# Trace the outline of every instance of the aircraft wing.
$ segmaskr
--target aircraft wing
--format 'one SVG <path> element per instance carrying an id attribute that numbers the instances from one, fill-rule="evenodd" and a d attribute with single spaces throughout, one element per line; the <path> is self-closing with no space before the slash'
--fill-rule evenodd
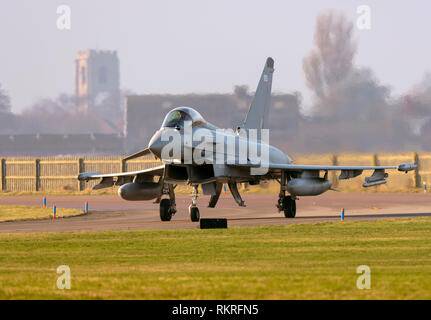
<path id="1" fill-rule="evenodd" d="M 310 170 L 334 171 L 353 170 L 372 170 L 397 169 L 397 166 L 333 166 L 311 165 L 305 165 L 283 164 L 269 164 L 268 167 L 270 169 L 277 169 L 289 171 L 296 171 L 300 172 Z"/>
<path id="2" fill-rule="evenodd" d="M 256 168 L 260 167 L 267 168 L 271 171 L 293 171 L 297 172 L 310 171 L 342 171 L 349 170 L 353 171 L 374 170 L 397 169 L 403 172 L 407 172 L 416 169 L 417 165 L 413 163 L 402 164 L 398 166 L 339 166 L 311 165 L 307 165 L 285 164 L 278 164 L 271 163 L 267 164 L 258 165 L 252 164 L 230 164 L 230 166 L 245 167 Z"/>
<path id="3" fill-rule="evenodd" d="M 102 179 L 100 183 L 94 186 L 93 185 L 93 189 L 100 189 L 113 186 L 114 185 L 121 185 L 130 182 L 132 182 L 135 177 L 140 176 L 144 177 L 163 176 L 165 166 L 163 165 L 151 168 L 135 171 L 119 173 L 105 174 L 101 174 L 98 172 L 87 172 L 79 174 L 77 178 L 80 181 L 86 181 L 98 179 Z"/>
<path id="4" fill-rule="evenodd" d="M 268 168 L 268 173 L 279 175 L 282 171 L 287 172 L 295 172 L 300 173 L 308 171 L 341 171 L 339 178 L 340 180 L 353 178 L 362 174 L 363 170 L 374 170 L 374 173 L 369 177 L 365 178 L 364 188 L 387 182 L 385 180 L 388 175 L 384 170 L 391 169 L 396 169 L 399 171 L 407 173 L 409 171 L 416 170 L 417 165 L 413 163 L 400 164 L 399 166 L 333 166 L 311 165 L 280 164 L 270 163 L 270 164 L 259 166 L 262 168 Z M 235 164 L 234 166 L 254 168 L 252 167 L 258 168 L 258 166 L 247 164 Z"/>

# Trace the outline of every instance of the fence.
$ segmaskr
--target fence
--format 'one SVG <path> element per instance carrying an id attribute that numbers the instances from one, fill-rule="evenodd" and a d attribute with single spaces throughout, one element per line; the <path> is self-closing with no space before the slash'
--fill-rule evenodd
<path id="1" fill-rule="evenodd" d="M 151 167 L 157 165 L 161 164 L 152 158 L 144 158 L 137 160 L 124 161 L 121 157 L 47 157 L 45 158 L 7 158 L 1 159 L 1 191 L 31 191 L 54 190 L 64 189 L 77 190 L 83 190 L 99 182 L 90 180 L 90 183 L 80 182 L 76 179 L 78 174 L 84 172 L 98 171 L 102 173 L 122 172 L 139 170 Z"/>
<path id="2" fill-rule="evenodd" d="M 80 182 L 76 179 L 78 173 L 96 171 L 103 173 L 122 172 L 139 170 L 158 165 L 161 163 L 149 157 L 126 161 L 117 155 L 110 157 L 56 157 L 34 158 L 1 158 L 1 170 L 0 174 L 2 191 L 36 191 L 65 189 L 82 190 L 99 182 L 96 181 Z M 396 165 L 401 163 L 414 162 L 418 164 L 418 169 L 412 174 L 406 174 L 396 171 L 390 171 L 389 176 L 391 184 L 409 187 L 421 187 L 423 182 L 431 182 L 431 153 L 403 153 L 399 154 L 344 154 L 334 155 L 330 154 L 318 155 L 298 155 L 293 157 L 295 163 L 306 164 L 351 165 Z M 339 183 L 335 171 L 330 177 L 334 184 L 345 184 L 344 180 Z M 353 179 L 353 185 L 363 183 L 363 175 Z M 351 185 L 352 180 L 348 180 Z"/>

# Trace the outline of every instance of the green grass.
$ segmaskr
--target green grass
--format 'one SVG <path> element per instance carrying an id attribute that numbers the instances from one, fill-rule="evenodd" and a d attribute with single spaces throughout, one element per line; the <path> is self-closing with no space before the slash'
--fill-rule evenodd
<path id="1" fill-rule="evenodd" d="M 225 230 L 167 230 L 60 233 L 20 234 L 0 234 L 0 299 L 9 299 L 205 299 L 431 299 L 431 219 L 425 218 L 396 220 L 381 220 L 373 222 L 347 222 L 296 225 L 276 227 L 232 228 Z M 368 265 L 371 269 L 371 290 L 359 290 L 356 286 L 357 277 L 356 268 L 360 265 Z M 59 265 L 68 265 L 71 270 L 71 290 L 59 290 L 56 286 L 57 277 L 56 270 Z"/>
<path id="2" fill-rule="evenodd" d="M 49 207 L 45 208 L 41 207 L 17 206 L 0 206 L 0 222 L 10 221 L 25 220 L 52 218 L 53 209 Z M 82 214 L 82 211 L 75 209 L 56 208 L 56 218 L 71 216 Z"/>

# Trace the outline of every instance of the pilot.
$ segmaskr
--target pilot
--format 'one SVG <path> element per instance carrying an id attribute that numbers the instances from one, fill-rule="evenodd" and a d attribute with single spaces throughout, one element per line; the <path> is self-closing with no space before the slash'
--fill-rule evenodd
<path id="1" fill-rule="evenodd" d="M 174 110 L 167 115 L 162 125 L 162 127 L 172 127 L 170 128 L 178 127 L 183 127 L 184 125 L 184 121 L 192 121 L 191 117 L 186 113 L 183 111 L 178 110 Z"/>
<path id="2" fill-rule="evenodd" d="M 179 129 L 184 127 L 184 121 L 191 121 L 193 127 L 199 126 L 204 124 L 205 120 L 203 118 L 198 112 L 191 108 L 187 107 L 180 107 L 175 109 L 168 113 L 163 122 L 162 127 L 167 127 Z"/>

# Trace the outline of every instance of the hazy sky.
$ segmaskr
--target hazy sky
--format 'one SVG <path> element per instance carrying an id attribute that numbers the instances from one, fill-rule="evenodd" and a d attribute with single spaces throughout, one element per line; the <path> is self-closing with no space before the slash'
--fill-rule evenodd
<path id="1" fill-rule="evenodd" d="M 342 11 L 356 24 L 358 6 L 366 4 L 371 7 L 372 29 L 367 31 L 355 29 L 355 37 L 358 41 L 357 65 L 371 67 L 380 82 L 391 86 L 395 94 L 401 94 L 422 79 L 425 73 L 431 70 L 431 41 L 427 33 L 431 30 L 431 2 L 426 0 L 418 1 L 369 0 L 361 1 L 345 0 L 259 1 L 219 0 L 215 1 L 195 0 L 158 1 L 106 0 L 36 0 L 2 0 L 0 4 L 0 83 L 10 93 L 14 112 L 19 112 L 40 97 L 56 97 L 60 92 L 72 93 L 74 60 L 76 51 L 89 48 L 117 50 L 120 59 L 121 87 L 142 94 L 148 93 L 231 92 L 234 84 L 247 84 L 254 90 L 267 55 L 275 58 L 274 90 L 284 92 L 299 90 L 307 97 L 311 93 L 306 89 L 302 66 L 302 58 L 309 53 L 313 43 L 313 35 L 316 16 L 326 9 L 333 8 Z M 62 4 L 70 5 L 71 11 L 71 30 L 57 30 L 57 7 Z"/>

